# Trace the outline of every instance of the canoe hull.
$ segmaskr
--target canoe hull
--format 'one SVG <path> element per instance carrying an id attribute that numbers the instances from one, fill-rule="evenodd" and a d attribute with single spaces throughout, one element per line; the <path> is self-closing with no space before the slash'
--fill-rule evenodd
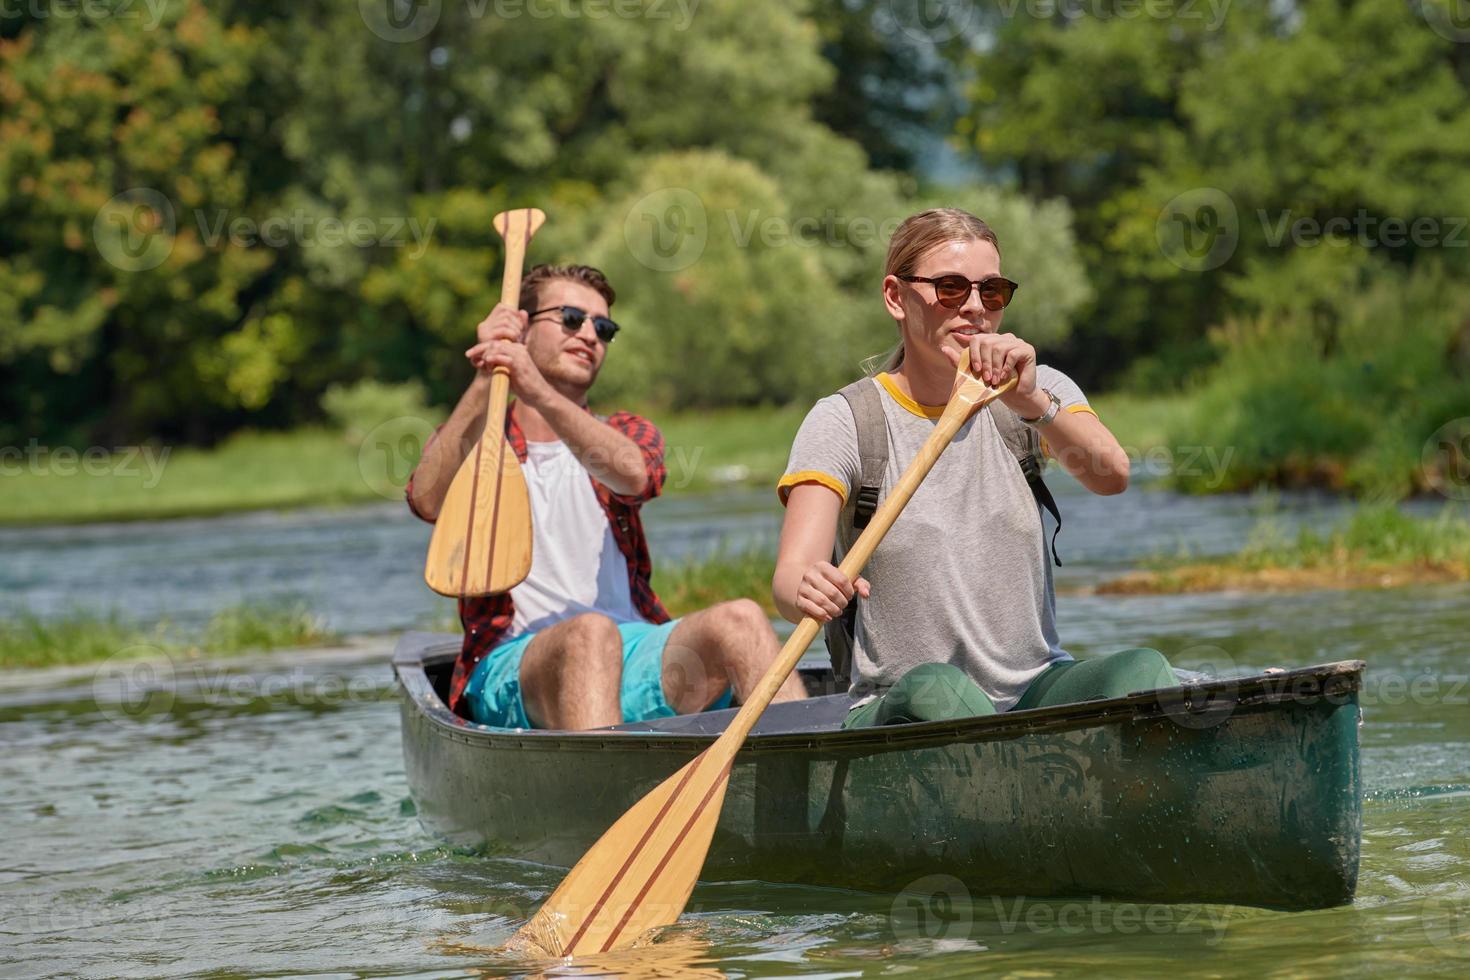
<path id="1" fill-rule="evenodd" d="M 702 879 L 759 880 L 899 892 L 936 873 L 955 877 L 973 895 L 1096 896 L 1147 902 L 1218 902 L 1301 909 L 1343 904 L 1355 894 L 1361 831 L 1357 692 L 1360 664 L 1293 672 L 1285 696 L 1245 681 L 983 719 L 848 732 L 776 733 L 756 736 L 737 759 Z M 443 836 L 530 861 L 569 868 L 620 814 L 709 743 L 710 737 L 631 732 L 506 734 L 466 724 L 425 700 L 425 685 L 399 657 L 404 751 L 411 790 L 425 825 Z"/>

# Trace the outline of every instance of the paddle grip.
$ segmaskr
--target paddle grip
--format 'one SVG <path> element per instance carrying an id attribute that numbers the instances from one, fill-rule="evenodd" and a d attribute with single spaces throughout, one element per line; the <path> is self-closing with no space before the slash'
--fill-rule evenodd
<path id="1" fill-rule="evenodd" d="M 537 209 L 528 208 L 503 213 L 496 216 L 493 223 L 505 242 L 505 254 L 500 301 L 503 305 L 519 308 L 525 258 L 529 243 L 545 219 L 544 213 Z M 493 371 L 482 440 L 499 439 L 504 428 L 510 388 L 508 367 L 496 366 Z"/>

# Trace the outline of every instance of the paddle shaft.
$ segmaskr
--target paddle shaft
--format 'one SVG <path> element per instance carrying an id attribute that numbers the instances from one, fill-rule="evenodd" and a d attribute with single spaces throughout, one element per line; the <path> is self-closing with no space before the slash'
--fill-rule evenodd
<path id="1" fill-rule="evenodd" d="M 531 226 L 531 212 L 526 210 L 504 214 L 506 227 L 499 229 L 505 241 L 505 258 L 500 303 L 514 307 L 519 307 L 525 257 L 530 238 L 534 232 Z M 493 370 L 487 407 L 485 428 L 480 443 L 487 449 L 495 448 L 488 440 L 493 437 L 497 442 L 503 437 L 510 387 L 509 369 L 504 366 L 496 366 Z"/>
<path id="2" fill-rule="evenodd" d="M 794 669 L 819 629 L 818 621 L 808 616 L 801 622 L 720 737 L 703 752 L 635 803 L 587 852 L 527 924 L 511 940 L 556 956 L 604 953 L 627 946 L 649 930 L 674 922 L 685 908 L 712 841 L 734 759 L 752 727 Z M 840 565 L 841 571 L 850 578 L 860 571 L 955 434 L 969 417 L 1016 382 L 994 391 L 960 369 L 953 394 L 935 429 Z"/>
<path id="3" fill-rule="evenodd" d="M 1015 378 L 998 389 L 983 389 L 983 394 L 969 401 L 957 393 L 908 467 L 839 565 L 839 571 L 851 581 L 860 573 L 882 540 L 957 432 L 972 415 L 1016 384 Z M 809 615 L 801 621 L 783 646 L 778 656 L 750 694 L 720 739 L 742 742 L 801 659 L 823 625 Z"/>

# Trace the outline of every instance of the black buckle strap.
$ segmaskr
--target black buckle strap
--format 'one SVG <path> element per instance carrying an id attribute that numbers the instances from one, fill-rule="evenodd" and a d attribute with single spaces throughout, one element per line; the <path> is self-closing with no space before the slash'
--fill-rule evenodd
<path id="1" fill-rule="evenodd" d="M 866 528 L 877 508 L 880 488 L 875 486 L 864 486 L 859 488 L 855 501 L 853 522 L 855 528 L 860 529 Z"/>
<path id="2" fill-rule="evenodd" d="M 1057 550 L 1056 541 L 1062 526 L 1062 521 L 1059 509 L 1049 489 L 1041 478 L 1040 465 L 1035 456 L 1029 454 L 1019 461 L 1024 475 L 1035 499 L 1053 518 L 1056 524 L 1050 543 L 1052 558 L 1057 568 L 1062 566 Z"/>

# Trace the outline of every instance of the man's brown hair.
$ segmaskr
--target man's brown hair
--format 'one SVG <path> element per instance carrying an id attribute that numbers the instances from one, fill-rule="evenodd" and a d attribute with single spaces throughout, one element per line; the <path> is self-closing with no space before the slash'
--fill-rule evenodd
<path id="1" fill-rule="evenodd" d="M 590 287 L 602 296 L 610 309 L 615 301 L 615 291 L 600 270 L 586 265 L 559 265 L 541 264 L 534 267 L 523 277 L 521 285 L 521 308 L 529 312 L 539 309 L 539 290 L 543 284 L 557 280 L 573 281 Z"/>

